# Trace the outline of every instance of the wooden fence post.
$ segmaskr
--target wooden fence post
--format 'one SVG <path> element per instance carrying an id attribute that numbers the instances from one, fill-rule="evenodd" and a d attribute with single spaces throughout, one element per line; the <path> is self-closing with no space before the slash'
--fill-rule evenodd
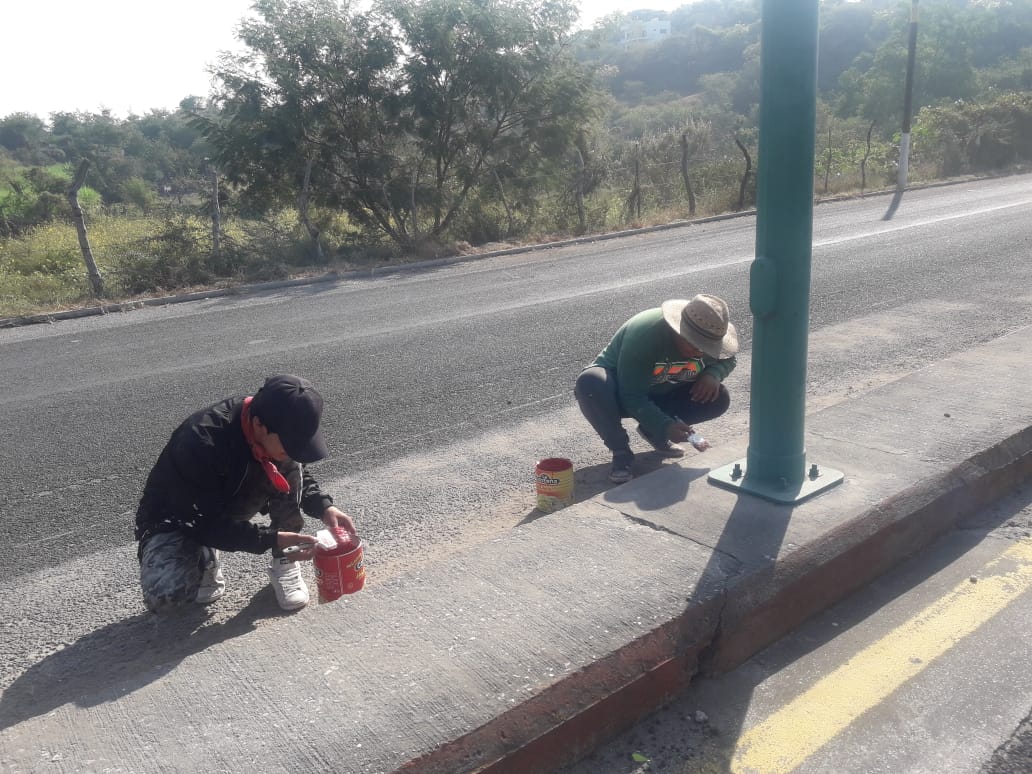
<path id="1" fill-rule="evenodd" d="M 746 193 L 749 179 L 752 169 L 752 159 L 747 149 L 736 134 L 734 140 L 737 146 L 744 156 L 746 164 L 744 172 L 741 179 L 739 190 L 739 195 L 737 209 L 741 211 L 744 207 Z"/>
<path id="2" fill-rule="evenodd" d="M 85 221 L 84 214 L 78 199 L 78 192 L 84 183 L 90 164 L 89 159 L 83 159 L 78 167 L 71 186 L 65 193 L 71 207 L 80 246 L 90 282 L 93 295 L 98 298 L 102 297 L 104 293 L 103 280 L 95 261 L 89 241 Z"/>
<path id="3" fill-rule="evenodd" d="M 866 165 L 871 153 L 871 138 L 873 130 L 877 122 L 873 120 L 866 134 L 866 151 L 860 163 L 861 177 L 861 197 L 863 197 L 866 184 Z"/>
<path id="4" fill-rule="evenodd" d="M 634 162 L 634 177 L 632 190 L 627 203 L 629 216 L 634 217 L 640 222 L 641 216 L 641 208 L 640 167 L 640 145 L 636 146 Z"/>
<path id="5" fill-rule="evenodd" d="M 311 187 L 311 175 L 314 163 L 313 158 L 309 157 L 306 161 L 302 186 L 298 199 L 299 216 L 302 224 L 308 233 L 313 245 L 314 256 L 317 262 L 321 263 L 324 256 L 320 232 L 309 216 L 309 210 Z"/>
<path id="6" fill-rule="evenodd" d="M 687 195 L 689 204 L 689 216 L 694 217 L 696 213 L 696 197 L 691 182 L 689 172 L 689 161 L 691 154 L 689 152 L 688 133 L 686 132 L 681 134 L 680 142 L 681 146 L 681 172 Z"/>
<path id="7" fill-rule="evenodd" d="M 583 157 L 579 149 L 576 149 L 576 159 L 577 170 L 575 186 L 575 193 L 578 212 L 579 224 L 579 234 L 586 233 L 586 220 L 583 197 L 584 179 L 584 164 Z"/>
<path id="8" fill-rule="evenodd" d="M 825 165 L 824 184 L 823 193 L 827 196 L 829 185 L 830 170 L 832 159 L 832 126 L 829 120 L 828 133 L 828 141 Z"/>
<path id="9" fill-rule="evenodd" d="M 220 256 L 221 216 L 218 189 L 218 175 L 214 165 L 210 165 L 209 169 L 211 176 L 211 207 L 212 229 L 212 253 L 213 263 L 217 266 Z"/>

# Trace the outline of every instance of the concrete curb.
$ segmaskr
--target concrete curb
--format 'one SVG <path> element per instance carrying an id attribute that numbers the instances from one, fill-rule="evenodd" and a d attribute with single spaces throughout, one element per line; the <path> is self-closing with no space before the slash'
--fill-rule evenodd
<path id="1" fill-rule="evenodd" d="M 815 542 L 804 545 L 780 561 L 748 575 L 726 590 L 725 597 L 687 608 L 682 616 L 672 620 L 487 724 L 398 768 L 399 773 L 450 774 L 459 771 L 504 774 L 550 771 L 573 762 L 671 700 L 697 677 L 730 671 L 820 611 L 825 610 L 928 545 L 1032 475 L 1032 425 L 976 454 L 951 470 L 922 481 L 883 500 Z M 580 712 L 564 718 L 563 711 L 570 706 L 584 706 Z"/>
<path id="2" fill-rule="evenodd" d="M 720 628 L 703 669 L 709 675 L 730 671 L 773 642 L 799 626 L 803 621 L 856 591 L 955 528 L 960 521 L 1001 497 L 1011 488 L 1032 476 L 1032 425 L 972 457 L 951 470 L 902 490 L 813 542 L 803 546 L 765 574 L 758 574 L 736 587 L 722 615 Z"/>

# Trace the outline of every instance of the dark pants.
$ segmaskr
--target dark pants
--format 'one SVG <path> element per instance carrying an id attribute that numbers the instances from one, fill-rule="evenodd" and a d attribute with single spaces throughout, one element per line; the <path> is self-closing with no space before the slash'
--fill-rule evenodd
<path id="1" fill-rule="evenodd" d="M 141 571 L 141 586 L 145 604 L 152 612 L 161 612 L 191 604 L 195 601 L 206 563 L 210 558 L 210 550 L 179 531 L 153 534 L 142 541 L 139 548 Z M 245 480 L 241 487 L 241 493 L 229 508 L 228 518 L 241 521 L 251 520 L 261 511 L 268 510 L 272 529 L 300 532 L 304 521 L 300 506 L 302 475 L 300 466 L 292 462 L 280 468 L 292 487 L 289 495 L 269 497 L 264 477 L 256 484 Z M 257 466 L 251 465 L 246 475 L 265 476 L 264 472 Z M 282 556 L 282 550 L 273 549 L 272 556 Z"/>
<path id="2" fill-rule="evenodd" d="M 630 416 L 619 402 L 616 375 L 613 370 L 595 366 L 584 369 L 577 379 L 574 392 L 582 413 L 609 449 L 615 453 L 630 453 L 629 438 L 622 424 L 622 419 Z M 668 415 L 688 424 L 695 424 L 721 416 L 728 410 L 730 403 L 729 391 L 722 384 L 718 396 L 714 401 L 707 403 L 695 402 L 691 396 L 692 383 L 687 383 L 663 395 L 653 397 L 652 402 Z"/>

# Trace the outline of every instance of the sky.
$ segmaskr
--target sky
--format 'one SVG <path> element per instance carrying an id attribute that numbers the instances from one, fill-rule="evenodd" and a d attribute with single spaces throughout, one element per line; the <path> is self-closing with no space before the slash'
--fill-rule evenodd
<path id="1" fill-rule="evenodd" d="M 207 96 L 211 82 L 205 68 L 216 62 L 219 52 L 236 48 L 234 31 L 240 19 L 248 14 L 252 0 L 178 0 L 174 3 L 132 2 L 125 0 L 10 0 L 4 7 L 0 36 L 0 118 L 19 112 L 32 113 L 45 120 L 51 112 L 70 111 L 98 112 L 105 107 L 121 118 L 131 113 L 141 115 L 158 108 L 174 110 L 187 95 Z M 618 11 L 625 12 L 643 7 L 658 10 L 673 10 L 689 0 L 581 0 L 581 27 L 590 27 L 596 18 Z"/>

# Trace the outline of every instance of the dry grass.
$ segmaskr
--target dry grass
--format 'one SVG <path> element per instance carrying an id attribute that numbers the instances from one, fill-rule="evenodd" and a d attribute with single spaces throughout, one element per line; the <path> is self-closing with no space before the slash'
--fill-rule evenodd
<path id="1" fill-rule="evenodd" d="M 117 216 L 100 214 L 89 221 L 90 243 L 102 275 L 110 279 L 107 303 L 127 303 L 170 294 L 183 294 L 273 279 L 294 279 L 404 265 L 428 259 L 467 255 L 481 255 L 499 250 L 555 243 L 577 236 L 565 230 L 536 230 L 521 237 L 474 246 L 464 242 L 428 245 L 409 255 L 385 246 L 354 247 L 341 250 L 329 260 L 317 265 L 295 259 L 284 261 L 283 251 L 303 252 L 303 235 L 299 233 L 292 217 L 285 214 L 265 222 L 262 234 L 248 234 L 240 222 L 227 221 L 227 231 L 232 239 L 280 245 L 252 258 L 251 265 L 241 274 L 204 283 L 182 284 L 172 288 L 141 294 L 120 293 L 118 279 L 120 257 L 153 237 L 165 224 L 163 217 Z M 80 309 L 98 305 L 91 295 L 75 230 L 70 224 L 56 223 L 40 227 L 19 239 L 0 240 L 0 319 Z M 686 222 L 689 218 L 687 205 L 646 207 L 639 218 L 628 219 L 617 196 L 599 197 L 589 207 L 587 236 Z M 817 200 L 871 194 L 885 186 L 861 192 L 859 175 L 830 178 L 827 195 L 823 191 L 823 180 L 818 180 Z M 723 191 L 700 194 L 694 219 L 733 212 L 738 198 Z M 911 181 L 935 179 L 930 170 L 917 169 Z M 200 219 L 193 219 L 197 229 L 210 229 L 210 225 Z M 335 231 L 345 234 L 349 225 L 337 223 Z M 271 229 L 277 237 L 270 241 L 262 236 Z"/>

